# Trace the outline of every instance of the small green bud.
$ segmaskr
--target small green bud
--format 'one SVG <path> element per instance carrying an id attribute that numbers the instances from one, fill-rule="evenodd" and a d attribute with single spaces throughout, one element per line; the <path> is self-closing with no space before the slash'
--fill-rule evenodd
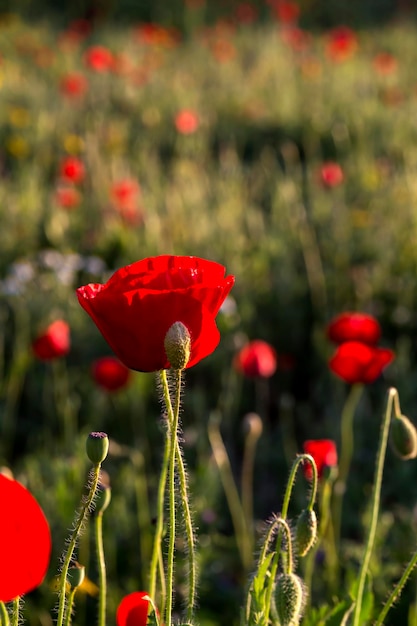
<path id="1" fill-rule="evenodd" d="M 91 432 L 88 436 L 86 443 L 86 451 L 89 458 L 91 462 L 95 465 L 97 465 L 103 462 L 107 455 L 109 447 L 109 440 L 107 434 L 102 432 Z"/>
<path id="2" fill-rule="evenodd" d="M 281 626 L 298 626 L 304 602 L 304 589 L 300 578 L 294 574 L 280 574 L 277 580 L 275 592 L 275 601 L 278 618 Z"/>
<path id="3" fill-rule="evenodd" d="M 406 416 L 402 415 L 394 418 L 391 425 L 391 444 L 394 451 L 401 459 L 405 460 L 414 459 L 417 455 L 417 434 L 415 426 L 412 423 Z"/>
<path id="4" fill-rule="evenodd" d="M 172 325 L 166 334 L 164 344 L 166 354 L 172 369 L 177 370 L 181 370 L 185 368 L 190 358 L 191 352 L 191 337 L 187 328 L 183 323 L 178 321 Z"/>
<path id="5" fill-rule="evenodd" d="M 317 518 L 314 510 L 304 509 L 298 517 L 296 525 L 296 542 L 298 554 L 300 557 L 304 557 L 310 550 L 314 544 L 317 536 Z"/>
<path id="6" fill-rule="evenodd" d="M 72 589 L 80 586 L 84 580 L 85 576 L 85 567 L 77 563 L 68 569 L 67 576 L 67 581 L 70 585 Z"/>

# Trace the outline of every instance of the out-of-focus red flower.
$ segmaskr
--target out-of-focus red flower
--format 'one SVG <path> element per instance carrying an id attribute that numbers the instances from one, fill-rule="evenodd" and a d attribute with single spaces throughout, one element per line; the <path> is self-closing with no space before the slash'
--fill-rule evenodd
<path id="1" fill-rule="evenodd" d="M 63 180 L 76 184 L 80 183 L 84 180 L 85 174 L 85 167 L 83 162 L 78 158 L 69 156 L 61 160 L 59 172 L 60 176 Z"/>
<path id="2" fill-rule="evenodd" d="M 18 597 L 31 591 L 41 584 L 46 574 L 48 568 L 51 550 L 51 539 L 49 525 L 40 506 L 28 490 L 18 482 L 0 473 L 0 499 L 2 510 L 0 517 L 0 551 L 1 557 L 0 580 L 0 601 L 9 602 Z"/>
<path id="3" fill-rule="evenodd" d="M 379 377 L 383 370 L 394 359 L 394 354 L 391 350 L 374 346 L 370 346 L 358 341 L 350 341 L 340 344 L 329 362 L 329 366 L 333 373 L 334 373 L 346 382 L 351 384 L 358 383 L 369 384 L 373 382 Z"/>
<path id="4" fill-rule="evenodd" d="M 282 40 L 296 52 L 302 52 L 306 50 L 309 46 L 311 42 L 312 37 L 310 33 L 296 26 L 289 26 L 282 31 L 281 36 Z"/>
<path id="5" fill-rule="evenodd" d="M 116 358 L 111 356 L 107 356 L 97 359 L 92 365 L 91 372 L 93 378 L 97 385 L 109 392 L 117 391 L 125 387 L 128 383 L 131 376 L 130 370 Z"/>
<path id="6" fill-rule="evenodd" d="M 236 49 L 232 42 L 225 36 L 220 36 L 215 38 L 210 42 L 209 46 L 212 53 L 215 59 L 220 63 L 225 63 L 231 61 L 236 55 Z"/>
<path id="7" fill-rule="evenodd" d="M 391 54 L 387 52 L 381 52 L 376 55 L 373 60 L 373 66 L 376 72 L 381 75 L 388 75 L 392 74 L 396 72 L 398 67 L 398 62 L 396 58 Z"/>
<path id="8" fill-rule="evenodd" d="M 146 626 L 148 620 L 147 619 L 149 608 L 149 597 L 147 592 L 133 592 L 123 598 L 117 609 L 116 618 L 116 622 L 117 626 Z"/>
<path id="9" fill-rule="evenodd" d="M 117 209 L 123 209 L 135 207 L 138 197 L 140 196 L 141 190 L 139 183 L 135 179 L 125 178 L 113 183 L 110 192 L 112 200 Z"/>
<path id="10" fill-rule="evenodd" d="M 300 12 L 300 8 L 298 4 L 294 2 L 282 0 L 271 0 L 269 3 L 277 19 L 284 24 L 293 24 L 298 20 Z"/>
<path id="11" fill-rule="evenodd" d="M 79 191 L 73 185 L 67 184 L 62 185 L 60 183 L 55 190 L 55 202 L 61 207 L 68 210 L 74 209 L 80 205 L 81 199 L 81 195 Z"/>
<path id="12" fill-rule="evenodd" d="M 91 69 L 96 72 L 101 73 L 107 72 L 111 70 L 113 66 L 113 55 L 110 50 L 105 47 L 100 45 L 96 45 L 91 47 L 86 50 L 84 57 L 84 61 L 87 66 Z"/>
<path id="13" fill-rule="evenodd" d="M 66 355 L 69 351 L 70 347 L 70 330 L 68 324 L 63 320 L 56 320 L 47 327 L 44 332 L 37 337 L 32 344 L 33 352 L 38 359 L 44 361 L 52 360 Z"/>
<path id="14" fill-rule="evenodd" d="M 365 313 L 353 312 L 344 312 L 331 320 L 327 327 L 327 335 L 330 341 L 339 344 L 348 341 L 358 341 L 372 346 L 377 344 L 381 335 L 381 328 L 379 322 L 371 315 Z"/>
<path id="15" fill-rule="evenodd" d="M 338 62 L 345 61 L 353 55 L 358 46 L 357 36 L 353 30 L 343 25 L 332 30 L 328 33 L 326 47 L 326 53 L 331 60 Z"/>
<path id="16" fill-rule="evenodd" d="M 327 162 L 322 165 L 320 172 L 320 178 L 323 186 L 330 188 L 336 187 L 343 183 L 344 179 L 344 175 L 343 171 L 341 167 L 338 163 L 332 162 Z"/>
<path id="17" fill-rule="evenodd" d="M 78 98 L 83 96 L 87 92 L 88 88 L 88 82 L 86 77 L 82 73 L 76 72 L 65 74 L 61 79 L 60 84 L 60 90 L 62 94 L 70 98 Z"/>
<path id="18" fill-rule="evenodd" d="M 179 111 L 175 117 L 175 126 L 178 132 L 185 135 L 192 134 L 198 129 L 199 125 L 199 120 L 198 116 L 196 112 L 190 109 L 184 109 Z"/>
<path id="19" fill-rule="evenodd" d="M 188 329 L 191 339 L 191 355 L 186 367 L 191 367 L 213 352 L 219 342 L 220 336 L 215 321 L 215 317 L 234 283 L 234 276 L 225 276 L 225 269 L 222 265 L 196 257 L 164 255 L 145 259 L 122 268 L 115 272 L 106 284 L 90 284 L 77 289 L 77 295 L 81 305 L 91 317 L 114 352 L 127 367 L 138 371 L 151 372 L 170 368 L 164 345 L 166 333 L 175 322 L 180 322 Z"/>
<path id="20" fill-rule="evenodd" d="M 318 478 L 321 478 L 326 467 L 332 467 L 337 466 L 338 460 L 337 450 L 335 442 L 333 440 L 325 439 L 319 440 L 308 440 L 304 442 L 303 447 L 304 453 L 311 455 L 316 463 L 318 475 Z M 304 465 L 304 472 L 306 477 L 311 481 L 313 474 L 310 464 L 306 462 Z"/>
<path id="21" fill-rule="evenodd" d="M 258 16 L 257 8 L 252 4 L 248 2 L 241 2 L 236 8 L 235 14 L 236 20 L 239 24 L 251 24 L 255 22 Z"/>
<path id="22" fill-rule="evenodd" d="M 262 377 L 267 378 L 272 376 L 275 372 L 277 368 L 277 357 L 275 349 L 271 345 L 264 341 L 260 340 L 254 340 L 245 345 L 236 356 L 234 362 L 236 369 L 248 377 Z"/>
<path id="23" fill-rule="evenodd" d="M 137 26 L 134 30 L 134 36 L 139 42 L 143 44 L 170 48 L 176 46 L 180 40 L 180 34 L 178 30 L 174 28 L 168 28 L 152 23 L 144 23 Z"/>

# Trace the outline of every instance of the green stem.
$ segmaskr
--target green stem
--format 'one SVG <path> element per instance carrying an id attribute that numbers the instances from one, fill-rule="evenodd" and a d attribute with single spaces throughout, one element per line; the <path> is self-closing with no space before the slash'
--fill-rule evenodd
<path id="1" fill-rule="evenodd" d="M 9 614 L 6 607 L 4 603 L 0 601 L 0 624 L 3 626 L 10 626 L 10 621 Z"/>
<path id="2" fill-rule="evenodd" d="M 214 457 L 220 476 L 226 497 L 234 528 L 237 546 L 241 559 L 245 571 L 249 571 L 252 561 L 252 554 L 250 550 L 249 530 L 247 527 L 244 513 L 236 484 L 233 475 L 228 455 L 222 439 L 219 427 L 218 422 L 215 418 L 211 418 L 208 427 L 208 435 Z"/>
<path id="3" fill-rule="evenodd" d="M 340 542 L 343 499 L 346 489 L 346 485 L 354 449 L 354 439 L 353 424 L 355 412 L 363 390 L 364 384 L 354 384 L 351 388 L 348 396 L 344 405 L 341 417 L 341 449 L 340 453 L 338 477 L 336 481 L 334 489 L 333 510 L 332 518 L 335 535 L 336 546 L 339 547 Z"/>
<path id="4" fill-rule="evenodd" d="M 103 517 L 103 511 L 96 512 L 95 521 L 95 538 L 98 567 L 99 581 L 99 597 L 98 620 L 98 626 L 106 626 L 106 598 L 107 592 L 106 569 L 103 541 L 102 525 Z"/>
<path id="5" fill-rule="evenodd" d="M 365 582 L 375 538 L 380 504 L 380 500 L 383 472 L 391 418 L 393 403 L 395 403 L 395 413 L 399 412 L 399 404 L 398 393 L 395 388 L 390 388 L 388 392 L 387 402 L 385 414 L 382 424 L 379 445 L 377 455 L 372 500 L 371 517 L 366 545 L 359 574 L 358 587 L 353 619 L 353 626 L 360 626 L 360 619 Z"/>
<path id="6" fill-rule="evenodd" d="M 72 609 L 74 602 L 75 594 L 77 590 L 77 587 L 73 587 L 70 591 L 68 595 L 67 609 L 67 613 L 65 621 L 65 626 L 70 626 L 71 622 L 72 613 Z"/>
<path id="7" fill-rule="evenodd" d="M 13 601 L 13 610 L 12 615 L 11 626 L 18 626 L 19 622 L 20 599 L 18 595 Z"/>
<path id="8" fill-rule="evenodd" d="M 58 613 L 56 626 L 63 626 L 65 611 L 66 589 L 68 570 L 77 542 L 93 502 L 96 491 L 99 483 L 101 463 L 99 463 L 93 467 L 93 474 L 88 495 L 84 502 L 80 511 L 73 531 L 69 541 L 68 548 L 66 552 L 60 576 L 59 585 L 59 596 Z"/>
<path id="9" fill-rule="evenodd" d="M 396 601 L 401 593 L 404 586 L 413 570 L 417 564 L 417 550 L 413 555 L 408 564 L 403 574 L 391 593 L 377 619 L 374 624 L 374 626 L 383 626 L 385 618 L 392 606 Z"/>
<path id="10" fill-rule="evenodd" d="M 252 554 L 254 541 L 253 532 L 254 525 L 253 512 L 253 479 L 255 459 L 256 445 L 262 431 L 252 431 L 249 427 L 249 431 L 245 439 L 245 444 L 242 465 L 241 488 L 241 500 L 247 528 L 248 532 L 248 543 L 250 543 L 250 551 Z"/>
<path id="11" fill-rule="evenodd" d="M 173 420 L 172 409 L 165 369 L 159 372 L 163 392 L 165 405 L 167 409 L 168 417 L 167 421 L 168 425 L 168 431 L 166 435 L 164 451 L 161 470 L 158 487 L 156 525 L 151 562 L 149 580 L 149 594 L 152 599 L 155 600 L 156 581 L 157 575 L 158 564 L 162 550 L 162 542 L 164 526 L 164 515 L 165 495 L 170 454 L 171 444 L 171 425 Z M 164 592 L 161 598 L 161 604 L 165 606 L 165 600 L 166 596 Z M 164 590 L 165 588 L 165 580 L 164 582 Z"/>
<path id="12" fill-rule="evenodd" d="M 175 406 L 173 410 L 167 382 L 165 370 L 164 371 L 163 381 L 164 391 L 164 397 L 168 411 L 168 415 L 172 417 L 170 431 L 170 437 L 171 441 L 169 453 L 168 474 L 169 521 L 169 539 L 167 561 L 167 592 L 165 616 L 166 626 L 171 626 L 172 622 L 172 613 L 174 589 L 174 561 L 176 530 L 176 509 L 175 486 L 175 467 L 176 451 L 178 443 L 178 432 L 181 384 L 181 370 L 175 371 Z"/>

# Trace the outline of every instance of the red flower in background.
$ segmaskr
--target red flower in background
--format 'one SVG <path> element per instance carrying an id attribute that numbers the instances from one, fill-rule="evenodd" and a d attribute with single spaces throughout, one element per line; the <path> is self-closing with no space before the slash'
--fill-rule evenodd
<path id="1" fill-rule="evenodd" d="M 126 178 L 114 183 L 111 188 L 111 196 L 116 208 L 121 209 L 134 207 L 141 192 L 140 185 L 135 179 Z"/>
<path id="2" fill-rule="evenodd" d="M 242 348 L 235 358 L 234 364 L 236 369 L 248 377 L 262 377 L 267 378 L 272 376 L 275 372 L 277 368 L 277 357 L 275 349 L 271 345 L 264 341 L 260 340 L 255 340 L 250 342 Z"/>
<path id="3" fill-rule="evenodd" d="M 29 592 L 41 584 L 47 572 L 51 550 L 51 539 L 49 526 L 41 508 L 35 499 L 26 488 L 18 482 L 0 473 L 0 499 L 2 510 L 0 517 L 0 551 L 1 557 L 0 580 L 0 601 L 9 602 L 21 595 Z"/>
<path id="4" fill-rule="evenodd" d="M 86 50 L 84 57 L 84 61 L 87 66 L 92 70 L 99 73 L 103 73 L 108 71 L 112 69 L 113 65 L 113 56 L 110 50 L 109 50 L 103 46 L 97 45 L 91 47 Z"/>
<path id="5" fill-rule="evenodd" d="M 343 183 L 344 179 L 344 174 L 341 166 L 337 163 L 329 161 L 323 164 L 320 171 L 320 178 L 323 186 L 330 188 L 336 187 Z"/>
<path id="6" fill-rule="evenodd" d="M 128 383 L 131 376 L 130 370 L 116 358 L 111 356 L 107 356 L 97 359 L 92 365 L 91 372 L 93 378 L 97 385 L 109 392 L 115 392 L 125 387 Z"/>
<path id="7" fill-rule="evenodd" d="M 338 346 L 335 353 L 329 362 L 330 369 L 338 376 L 346 382 L 351 384 L 358 383 L 369 384 L 373 382 L 379 377 L 383 370 L 394 358 L 394 354 L 391 350 L 367 345 L 358 341 L 348 341 Z"/>
<path id="8" fill-rule="evenodd" d="M 64 180 L 75 184 L 79 184 L 84 180 L 85 176 L 85 167 L 83 162 L 79 159 L 75 157 L 65 157 L 61 162 L 59 171 L 60 177 Z"/>
<path id="9" fill-rule="evenodd" d="M 298 4 L 294 2 L 282 0 L 271 0 L 269 3 L 277 19 L 281 22 L 285 24 L 293 24 L 298 20 L 300 12 L 300 8 Z"/>
<path id="10" fill-rule="evenodd" d="M 387 52 L 381 52 L 374 57 L 373 62 L 373 66 L 376 72 L 381 75 L 389 75 L 395 73 L 398 67 L 398 62 L 396 58 L 391 54 Z"/>
<path id="11" fill-rule="evenodd" d="M 381 335 L 381 328 L 379 322 L 371 315 L 365 313 L 349 312 L 344 312 L 331 320 L 327 327 L 327 335 L 330 341 L 339 344 L 349 341 L 358 341 L 372 346 L 377 344 Z"/>
<path id="12" fill-rule="evenodd" d="M 176 46 L 180 40 L 180 34 L 177 29 L 164 27 L 153 23 L 142 23 L 134 29 L 134 37 L 141 43 L 147 45 L 166 47 L 170 48 Z"/>
<path id="13" fill-rule="evenodd" d="M 225 276 L 225 268 L 220 264 L 196 257 L 164 255 L 145 259 L 122 268 L 115 272 L 106 284 L 91 284 L 78 288 L 77 293 L 80 304 L 90 316 L 118 358 L 129 368 L 145 372 L 151 372 L 169 368 L 170 364 L 165 353 L 164 342 L 166 333 L 175 322 L 182 322 L 189 331 L 191 338 L 191 355 L 186 367 L 191 367 L 213 352 L 221 339 L 215 321 L 215 317 L 234 283 L 234 276 Z"/>
<path id="14" fill-rule="evenodd" d="M 133 592 L 123 598 L 117 609 L 116 618 L 116 622 L 117 626 L 146 626 L 149 607 L 149 595 L 145 592 Z"/>
<path id="15" fill-rule="evenodd" d="M 33 352 L 38 359 L 44 361 L 52 360 L 64 356 L 69 352 L 70 346 L 70 330 L 68 324 L 62 320 L 57 320 L 49 325 L 43 333 L 36 338 L 32 345 Z"/>
<path id="16" fill-rule="evenodd" d="M 327 55 L 334 61 L 339 62 L 344 61 L 351 57 L 356 50 L 358 45 L 356 34 L 349 27 L 341 26 L 332 30 L 328 35 L 326 47 Z"/>
<path id="17" fill-rule="evenodd" d="M 88 88 L 88 83 L 87 79 L 83 74 L 74 72 L 65 75 L 61 78 L 60 85 L 60 90 L 62 94 L 70 98 L 78 98 L 83 96 L 87 92 Z"/>
<path id="18" fill-rule="evenodd" d="M 175 126 L 178 132 L 186 135 L 194 133 L 198 129 L 199 125 L 199 120 L 198 116 L 196 112 L 190 109 L 182 109 L 175 117 Z"/>
<path id="19" fill-rule="evenodd" d="M 333 440 L 325 439 L 319 440 L 308 440 L 304 442 L 303 447 L 304 453 L 308 454 L 312 456 L 317 466 L 318 478 L 321 478 L 326 467 L 332 467 L 337 466 L 338 460 L 337 450 L 335 442 Z M 311 481 L 313 474 L 310 463 L 305 462 L 304 469 L 305 476 Z"/>
<path id="20" fill-rule="evenodd" d="M 74 186 L 70 185 L 58 185 L 55 191 L 55 202 L 61 207 L 70 210 L 75 208 L 80 205 L 81 199 L 81 194 Z"/>
<path id="21" fill-rule="evenodd" d="M 241 2 L 236 8 L 235 14 L 237 23 L 242 24 L 251 24 L 255 22 L 258 16 L 257 8 L 253 5 L 248 2 Z"/>

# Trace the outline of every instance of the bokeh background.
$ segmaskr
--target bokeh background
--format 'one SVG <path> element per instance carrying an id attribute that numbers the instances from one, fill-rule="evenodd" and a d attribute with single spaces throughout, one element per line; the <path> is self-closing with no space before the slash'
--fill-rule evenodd
<path id="1" fill-rule="evenodd" d="M 256 411 L 264 425 L 255 462 L 254 510 L 256 523 L 279 511 L 289 466 L 306 439 L 330 438 L 340 442 L 340 416 L 349 388 L 329 370 L 328 360 L 334 350 L 325 333 L 330 318 L 346 310 L 373 314 L 382 326 L 382 345 L 395 351 L 396 359 L 377 381 L 365 388 L 355 419 L 355 452 L 345 500 L 341 557 L 349 577 L 360 559 L 378 435 L 386 390 L 391 384 L 398 388 L 404 413 L 417 416 L 416 296 L 417 236 L 417 79 L 416 11 L 412 2 L 388 0 L 235 2 L 231 0 L 61 2 L 22 1 L 0 3 L 0 461 L 37 495 L 50 521 L 54 539 L 50 584 L 89 468 L 84 452 L 85 437 L 92 429 L 108 432 L 112 443 L 106 466 L 114 497 L 105 519 L 110 611 L 112 615 L 123 594 L 146 587 L 163 434 L 157 388 L 153 375 L 133 373 L 117 391 L 98 384 L 92 369 L 96 360 L 112 353 L 78 303 L 74 289 L 89 282 L 104 282 L 115 269 L 148 256 L 163 254 L 196 255 L 223 263 L 237 282 L 217 321 L 223 338 L 214 354 L 187 373 L 183 410 L 184 442 L 201 548 L 200 624 L 236 624 L 246 576 L 236 546 L 232 521 L 207 434 L 208 424 L 218 423 L 238 485 L 247 434 L 244 415 Z M 373 571 L 378 602 L 386 596 L 415 543 L 416 464 L 400 462 L 390 451 L 383 491 L 383 510 Z M 249 340 L 262 339 L 275 349 L 278 363 L 272 376 L 247 377 L 236 366 L 236 355 Z M 63 354 L 46 360 L 34 350 L 34 342 L 56 319 L 66 322 Z M 29 624 L 52 624 L 53 591 L 47 583 L 25 601 Z M 406 623 L 416 601 L 413 581 L 389 624 Z M 88 529 L 78 555 L 92 581 L 97 578 Z M 91 623 L 95 598 L 87 592 L 77 602 L 77 624 Z M 317 577 L 314 604 L 329 600 Z M 296 488 L 301 502 L 307 487 L 301 476 Z"/>

